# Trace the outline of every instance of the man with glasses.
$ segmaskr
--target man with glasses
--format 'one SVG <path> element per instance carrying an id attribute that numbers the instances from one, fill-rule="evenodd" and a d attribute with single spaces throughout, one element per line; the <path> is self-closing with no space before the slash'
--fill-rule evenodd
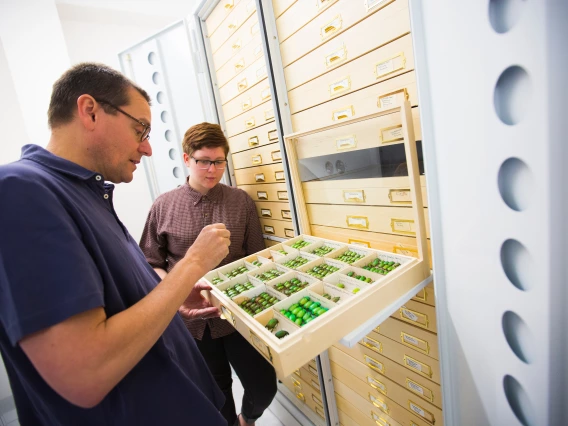
<path id="1" fill-rule="evenodd" d="M 0 167 L 0 348 L 12 389 L 21 425 L 185 425 L 221 426 L 227 423 L 220 413 L 224 398 L 178 312 L 197 318 L 219 316 L 218 310 L 207 303 L 199 293 L 208 286 L 195 282 L 227 256 L 230 234 L 223 224 L 210 222 L 161 282 L 116 214 L 112 200 L 114 183 L 130 182 L 141 158 L 152 154 L 149 138 L 151 117 L 148 94 L 117 72 L 101 64 L 85 63 L 71 68 L 54 84 L 48 114 L 51 137 L 45 149 L 35 145 L 24 145 L 20 161 Z"/>
<path id="2" fill-rule="evenodd" d="M 167 277 L 186 252 L 192 246 L 203 227 L 215 222 L 224 223 L 231 234 L 231 244 L 228 255 L 217 267 L 227 264 L 264 249 L 261 227 L 254 201 L 243 190 L 220 183 L 226 168 L 226 160 L 229 149 L 228 142 L 218 124 L 202 123 L 188 128 L 183 140 L 184 161 L 190 171 L 186 184 L 164 194 L 157 198 L 148 216 L 141 240 L 140 246 L 149 263 L 161 277 Z M 253 425 L 269 405 L 276 393 L 276 377 L 273 367 L 226 321 L 217 318 L 187 320 L 186 323 L 227 400 L 221 411 L 229 425 Z M 232 391 L 231 365 L 245 389 L 240 413 L 237 417 Z"/>

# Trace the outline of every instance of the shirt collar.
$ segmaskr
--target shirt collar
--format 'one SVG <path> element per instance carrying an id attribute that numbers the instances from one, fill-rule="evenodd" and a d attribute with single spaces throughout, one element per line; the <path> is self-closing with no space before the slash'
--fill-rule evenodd
<path id="1" fill-rule="evenodd" d="M 220 201 L 222 197 L 222 184 L 219 183 L 209 190 L 207 194 L 203 195 L 199 192 L 191 187 L 189 184 L 189 177 L 187 177 L 185 186 L 188 192 L 190 199 L 195 206 L 197 204 L 204 199 L 211 201 L 216 202 Z"/>

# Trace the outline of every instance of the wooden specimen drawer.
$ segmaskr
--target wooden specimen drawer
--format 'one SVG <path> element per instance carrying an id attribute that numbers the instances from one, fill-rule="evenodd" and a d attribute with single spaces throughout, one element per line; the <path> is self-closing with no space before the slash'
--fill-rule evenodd
<path id="1" fill-rule="evenodd" d="M 362 20 L 366 19 L 379 9 L 378 7 L 368 12 L 364 1 L 339 1 L 332 5 L 284 41 L 281 40 L 280 49 L 283 65 L 285 67 L 347 30 Z M 389 3 L 383 2 L 383 8 Z"/>
<path id="2" fill-rule="evenodd" d="M 252 64 L 260 57 L 263 56 L 263 49 L 260 34 L 257 34 L 247 46 L 241 49 L 239 53 L 234 56 L 216 71 L 217 84 L 219 88 L 223 87 Z"/>
<path id="3" fill-rule="evenodd" d="M 416 236 L 416 226 L 412 209 L 404 207 L 353 206 L 347 205 L 336 205 L 306 204 L 310 224 L 351 229 L 356 229 L 374 232 L 392 234 L 406 236 Z M 428 209 L 424 209 L 427 237 L 429 237 Z"/>
<path id="4" fill-rule="evenodd" d="M 241 0 L 221 0 L 213 10 L 207 18 L 205 22 L 207 34 L 210 38 L 224 20 L 230 15 L 234 8 L 238 6 Z"/>
<path id="5" fill-rule="evenodd" d="M 216 30 L 209 38 L 212 53 L 215 53 L 220 48 L 222 44 L 230 38 L 247 20 L 256 10 L 256 5 L 254 0 L 244 0 L 239 2 Z"/>
<path id="6" fill-rule="evenodd" d="M 282 157 L 279 143 L 272 143 L 272 144 L 261 146 L 260 147 L 232 154 L 233 165 L 235 169 L 257 166 L 282 162 Z"/>
<path id="7" fill-rule="evenodd" d="M 339 394 L 335 392 L 335 398 L 338 409 L 339 418 L 341 423 L 345 426 L 400 426 L 400 424 L 381 412 L 380 413 L 380 418 L 374 419 L 368 413 L 364 413 L 358 409 L 352 404 Z"/>
<path id="8" fill-rule="evenodd" d="M 277 30 L 280 43 L 282 43 L 330 6 L 337 2 L 337 0 L 322 0 L 324 1 L 301 0 L 297 1 L 281 16 L 276 13 L 277 8 L 275 3 L 286 3 L 286 1 L 279 1 L 273 0 L 275 15 L 278 19 L 276 21 Z M 284 8 L 280 4 L 277 9 L 281 10 Z"/>
<path id="9" fill-rule="evenodd" d="M 420 375 L 403 367 L 395 362 L 367 348 L 358 345 L 353 348 L 347 348 L 339 344 L 330 347 L 329 354 L 331 360 L 345 369 L 367 381 L 366 377 L 374 373 L 380 373 L 380 376 L 376 376 L 379 381 L 383 377 L 390 380 L 391 382 L 408 390 L 422 399 L 431 403 L 440 409 L 442 406 L 442 396 L 441 387 Z"/>
<path id="10" fill-rule="evenodd" d="M 418 292 L 416 296 L 411 299 L 415 301 L 416 301 L 433 306 L 435 306 L 435 296 L 434 287 L 433 283 L 428 284 L 425 288 Z"/>
<path id="11" fill-rule="evenodd" d="M 279 183 L 275 184 L 269 184 L 247 185 L 239 186 L 239 188 L 243 190 L 255 201 L 288 201 L 288 192 L 285 183 Z"/>
<path id="12" fill-rule="evenodd" d="M 292 223 L 288 221 L 276 220 L 272 219 L 260 218 L 260 221 L 263 234 L 272 235 L 282 238 L 292 238 L 296 236 L 293 227 Z"/>
<path id="13" fill-rule="evenodd" d="M 290 210 L 290 204 L 286 202 L 255 202 L 258 216 L 260 218 L 264 218 L 282 220 L 291 221 L 292 218 Z"/>
<path id="14" fill-rule="evenodd" d="M 398 104 L 407 96 L 412 105 L 416 106 L 418 102 L 414 72 L 410 72 L 367 88 L 330 101 L 295 114 L 291 116 L 293 128 L 299 132 L 327 126 L 344 121 L 374 113 L 379 111 L 384 99 L 388 97 L 388 104 Z M 379 144 L 392 140 L 400 139 L 400 124 L 395 129 L 388 128 L 383 132 L 373 135 L 375 140 L 379 140 Z M 414 128 L 416 140 L 421 140 L 421 131 L 418 108 L 413 108 Z M 360 122 L 360 127 L 365 127 L 365 124 Z M 413 80 L 407 84 L 403 82 Z M 395 118 L 399 123 L 400 119 Z"/>
<path id="15" fill-rule="evenodd" d="M 310 371 L 305 367 L 310 365 L 306 363 L 306 365 L 298 370 L 297 373 L 301 378 L 303 383 L 307 383 L 315 392 L 321 399 L 321 387 L 319 381 L 318 374 L 317 376 L 317 371 Z"/>
<path id="16" fill-rule="evenodd" d="M 413 205 L 410 196 L 409 182 L 408 177 L 390 177 L 388 178 L 374 178 L 360 179 L 338 180 L 326 181 L 328 180 L 304 182 L 302 186 L 305 202 L 311 204 L 343 204 L 389 206 L 406 206 Z M 424 176 L 421 176 L 423 203 L 427 208 L 427 196 Z"/>
<path id="17" fill-rule="evenodd" d="M 279 244 L 281 244 L 277 241 L 271 240 L 264 238 L 265 247 L 269 248 Z"/>
<path id="18" fill-rule="evenodd" d="M 236 97 L 222 106 L 225 121 L 230 120 L 240 115 L 244 114 L 251 109 L 267 102 L 271 99 L 271 93 L 268 80 L 264 79 Z"/>
<path id="19" fill-rule="evenodd" d="M 396 0 L 353 27 L 286 67 L 284 72 L 287 88 L 291 90 L 315 78 L 328 72 L 335 67 L 349 62 L 410 32 L 410 16 L 408 6 L 408 0 Z"/>
<path id="20" fill-rule="evenodd" d="M 272 0 L 273 5 L 273 9 L 275 18 L 277 18 L 285 12 L 290 7 L 298 1 L 299 0 Z M 306 3 L 310 0 L 304 2 L 306 2 Z"/>
<path id="21" fill-rule="evenodd" d="M 237 29 L 231 37 L 224 43 L 221 46 L 213 55 L 213 62 L 215 71 L 219 69 L 251 42 L 258 34 L 260 29 L 256 11 L 241 27 Z"/>
<path id="22" fill-rule="evenodd" d="M 246 185 L 264 183 L 272 183 L 285 182 L 285 175 L 283 169 L 282 163 L 271 164 L 273 165 L 260 166 L 253 168 L 248 168 L 235 170 L 235 177 L 237 185 Z"/>
<path id="23" fill-rule="evenodd" d="M 222 106 L 246 91 L 265 80 L 267 76 L 266 63 L 263 55 L 261 54 L 253 63 L 242 72 L 231 79 L 229 82 L 219 89 L 219 94 Z M 263 84 L 263 88 L 267 86 Z"/>
<path id="24" fill-rule="evenodd" d="M 226 121 L 225 126 L 228 137 L 231 137 L 244 132 L 274 121 L 275 117 L 274 108 L 271 102 L 266 102 L 230 120 Z"/>
<path id="25" fill-rule="evenodd" d="M 288 92 L 288 97 L 291 113 L 295 113 L 344 95 L 414 70 L 414 59 L 411 34 L 407 34 L 403 37 L 393 41 L 345 65 L 335 69 L 326 74 Z M 407 76 L 406 84 L 414 83 L 415 79 L 413 72 L 412 76 Z"/>
<path id="26" fill-rule="evenodd" d="M 375 328 L 375 331 L 382 335 L 409 347 L 419 351 L 439 361 L 438 343 L 437 335 L 435 334 L 404 322 L 393 318 L 389 318 Z"/>
<path id="27" fill-rule="evenodd" d="M 392 317 L 429 331 L 437 334 L 437 325 L 435 308 L 425 304 L 410 300 L 395 313 Z"/>
<path id="28" fill-rule="evenodd" d="M 278 142 L 278 135 L 275 123 L 270 123 L 238 135 L 227 139 L 232 153 L 238 152 Z"/>

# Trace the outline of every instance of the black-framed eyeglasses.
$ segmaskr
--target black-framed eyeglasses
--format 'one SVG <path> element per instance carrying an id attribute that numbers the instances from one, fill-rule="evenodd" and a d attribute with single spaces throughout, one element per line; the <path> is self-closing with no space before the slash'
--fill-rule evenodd
<path id="1" fill-rule="evenodd" d="M 139 120 L 123 110 L 117 106 L 107 101 L 103 100 L 99 100 L 95 99 L 98 103 L 105 104 L 125 115 L 136 122 L 143 127 L 144 130 L 142 131 L 140 139 L 140 143 L 147 139 L 149 139 L 150 132 L 151 130 L 151 126 Z"/>
<path id="2" fill-rule="evenodd" d="M 227 162 L 227 160 L 210 160 L 196 159 L 195 157 L 191 156 L 191 158 L 195 161 L 198 168 L 204 170 L 208 170 L 212 164 L 215 166 L 215 169 L 220 170 L 225 169 Z"/>

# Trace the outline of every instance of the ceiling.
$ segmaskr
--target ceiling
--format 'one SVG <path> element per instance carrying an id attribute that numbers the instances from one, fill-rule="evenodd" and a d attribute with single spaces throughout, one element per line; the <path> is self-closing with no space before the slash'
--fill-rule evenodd
<path id="1" fill-rule="evenodd" d="M 54 0 L 58 6 L 63 6 L 67 5 L 72 6 L 85 7 L 93 9 L 100 9 L 101 11 L 118 12 L 129 12 L 135 14 L 141 14 L 153 16 L 168 17 L 174 20 L 183 19 L 192 12 L 198 0 Z"/>

